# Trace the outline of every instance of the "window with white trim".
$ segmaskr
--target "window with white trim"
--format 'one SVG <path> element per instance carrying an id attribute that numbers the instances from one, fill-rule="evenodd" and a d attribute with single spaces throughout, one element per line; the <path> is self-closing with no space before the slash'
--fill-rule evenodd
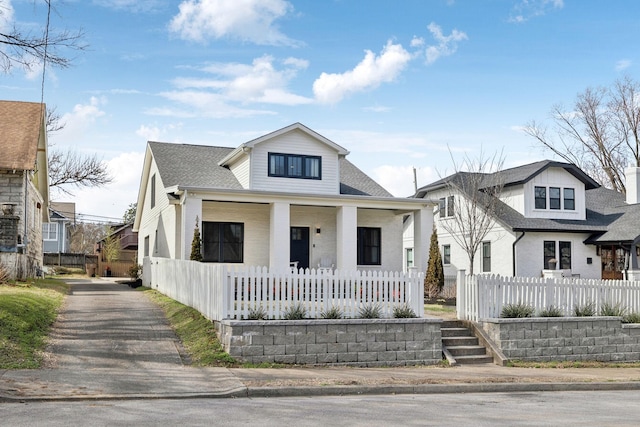
<path id="1" fill-rule="evenodd" d="M 449 245 L 443 245 L 442 248 L 442 254 L 443 264 L 446 265 L 450 265 L 451 261 L 451 246 Z"/>
<path id="2" fill-rule="evenodd" d="M 482 272 L 484 273 L 491 272 L 491 242 L 487 241 L 488 242 L 482 242 Z"/>
<path id="3" fill-rule="evenodd" d="M 279 153 L 268 153 L 268 175 L 271 177 L 280 177 L 306 179 L 321 179 L 321 156 L 300 155 Z"/>
<path id="4" fill-rule="evenodd" d="M 58 223 L 54 222 L 52 223 L 43 223 L 42 226 L 42 230 L 43 240 L 48 241 L 56 241 L 58 238 Z"/>

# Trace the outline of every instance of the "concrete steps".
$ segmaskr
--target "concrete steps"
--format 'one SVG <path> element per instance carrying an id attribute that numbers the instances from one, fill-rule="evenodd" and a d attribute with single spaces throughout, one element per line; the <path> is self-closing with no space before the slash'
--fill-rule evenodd
<path id="1" fill-rule="evenodd" d="M 470 364 L 493 363 L 493 357 L 487 353 L 486 348 L 479 344 L 478 338 L 474 336 L 471 330 L 464 326 L 463 322 L 457 321 L 443 321 L 441 329 L 443 350 L 447 351 L 457 364 Z"/>

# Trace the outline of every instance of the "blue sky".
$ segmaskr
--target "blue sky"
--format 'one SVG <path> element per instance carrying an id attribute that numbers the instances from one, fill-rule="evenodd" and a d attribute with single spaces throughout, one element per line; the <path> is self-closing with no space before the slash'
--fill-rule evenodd
<path id="1" fill-rule="evenodd" d="M 453 171 L 452 160 L 503 151 L 507 167 L 551 157 L 519 129 L 530 120 L 545 121 L 553 104 L 562 103 L 569 109 L 576 95 L 587 87 L 608 86 L 624 74 L 638 80 L 637 29 L 640 23 L 640 1 L 546 0 L 321 0 L 69 0 L 54 2 L 53 28 L 84 29 L 89 50 L 77 54 L 72 68 L 47 70 L 43 100 L 61 114 L 67 127 L 49 139 L 57 147 L 98 154 L 107 164 L 117 180 L 105 189 L 73 190 L 78 212 L 89 216 L 121 217 L 128 204 L 136 200 L 146 140 L 236 147 L 241 143 L 299 121 L 351 151 L 349 159 L 395 195 L 406 196 L 413 192 L 412 168 L 416 167 L 419 187 Z M 16 70 L 0 77 L 0 99 L 40 101 L 41 73 Z M 33 7 L 33 0 L 0 0 L 0 28 L 13 23 L 28 28 L 38 29 L 46 19 L 43 7 Z M 58 201 L 71 198 L 54 193 Z"/>

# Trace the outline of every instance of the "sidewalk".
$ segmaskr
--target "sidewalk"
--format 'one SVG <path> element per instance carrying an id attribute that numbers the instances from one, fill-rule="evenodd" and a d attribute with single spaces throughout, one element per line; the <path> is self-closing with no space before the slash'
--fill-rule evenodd
<path id="1" fill-rule="evenodd" d="M 192 368 L 182 364 L 180 343 L 167 324 L 161 311 L 142 294 L 120 284 L 94 279 L 76 281 L 62 313 L 53 330 L 53 340 L 47 368 L 36 370 L 14 370 L 0 371 L 0 401 L 65 400 L 86 399 L 200 398 L 337 395 L 358 394 L 496 392 L 563 390 L 623 390 L 640 389 L 640 368 L 601 368 L 539 369 L 510 368 L 493 365 L 471 365 L 451 367 L 363 368 L 338 367 L 263 369 Z"/>

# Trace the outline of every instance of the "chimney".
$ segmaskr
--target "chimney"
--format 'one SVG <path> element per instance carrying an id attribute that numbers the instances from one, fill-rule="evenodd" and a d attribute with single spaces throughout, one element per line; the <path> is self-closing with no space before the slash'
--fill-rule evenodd
<path id="1" fill-rule="evenodd" d="M 626 204 L 636 204 L 640 203 L 640 167 L 629 167 L 625 169 Z"/>

